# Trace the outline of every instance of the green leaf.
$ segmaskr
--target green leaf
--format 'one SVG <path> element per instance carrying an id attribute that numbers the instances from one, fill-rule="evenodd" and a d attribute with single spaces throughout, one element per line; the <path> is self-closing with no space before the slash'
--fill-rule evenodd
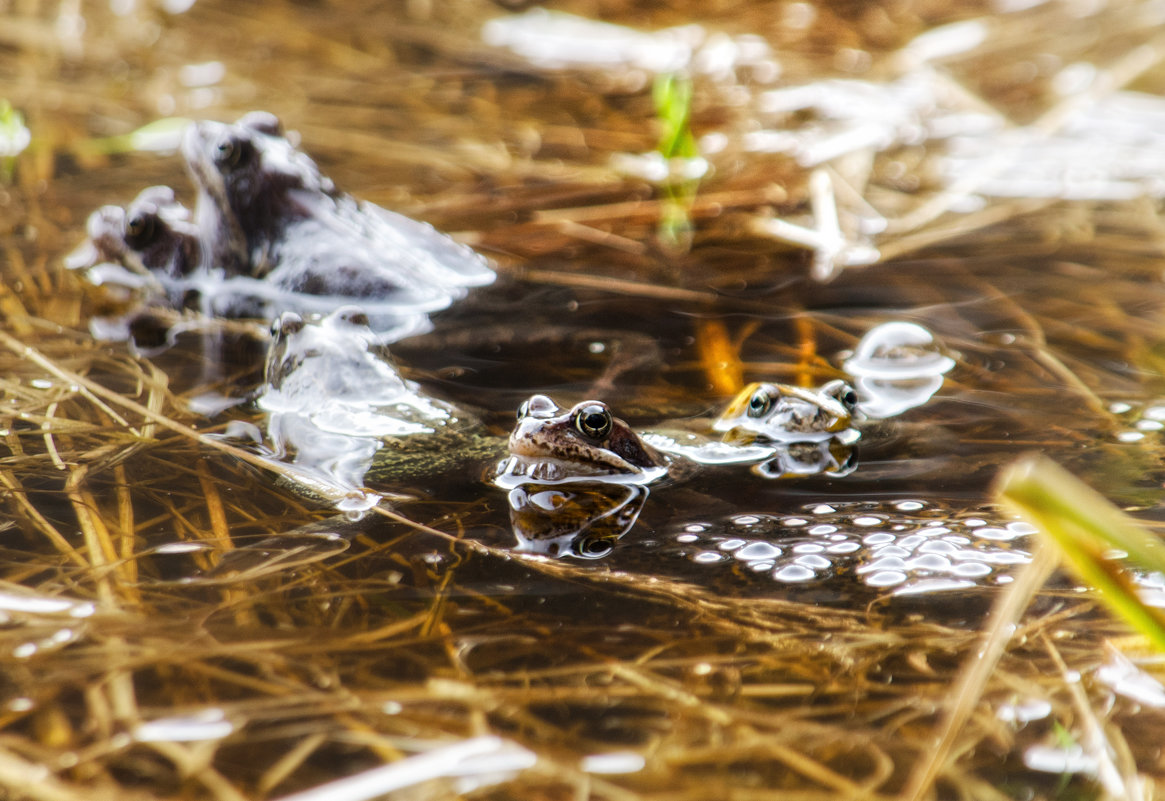
<path id="1" fill-rule="evenodd" d="M 1032 453 L 1004 469 L 997 482 L 996 497 L 1002 503 L 1014 509 L 1053 541 L 1068 564 L 1084 581 L 1099 590 L 1101 599 L 1115 613 L 1147 637 L 1157 649 L 1165 652 L 1165 613 L 1144 604 L 1120 562 L 1105 556 L 1108 550 L 1115 548 L 1128 554 L 1131 561 L 1148 570 L 1165 572 L 1165 547 L 1160 539 L 1119 510 L 1102 496 L 1046 457 Z"/>

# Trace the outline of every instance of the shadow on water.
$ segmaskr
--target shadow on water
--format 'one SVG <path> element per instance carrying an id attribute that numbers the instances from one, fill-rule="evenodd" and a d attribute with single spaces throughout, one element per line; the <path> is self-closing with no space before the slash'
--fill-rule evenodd
<path id="1" fill-rule="evenodd" d="M 388 764 L 421 797 L 777 798 L 906 797 L 934 748 L 949 690 L 980 648 L 979 630 L 996 600 L 1031 577 L 1032 529 L 988 503 L 995 472 L 1024 450 L 1042 450 L 1149 520 L 1160 515 L 1163 433 L 1161 239 L 1152 195 L 1118 196 L 1127 175 L 1102 174 L 1106 195 L 1068 201 L 1037 194 L 1053 177 L 1024 175 L 1029 196 L 1009 198 L 1007 182 L 977 184 L 952 214 L 909 226 L 948 187 L 943 169 L 1008 171 L 973 148 L 1035 129 L 1059 149 L 1084 145 L 1057 129 L 1058 103 L 1083 76 L 1048 64 L 1123 65 L 1122 54 L 1145 42 L 1142 3 L 1115 3 L 1083 21 L 1055 8 L 934 10 L 924 4 L 562 4 L 565 11 L 670 33 L 659 41 L 693 52 L 693 126 L 713 165 L 692 198 L 628 161 L 658 147 L 644 39 L 630 39 L 625 62 L 606 70 L 563 46 L 552 66 L 503 43 L 514 29 L 480 35 L 485 19 L 526 20 L 513 3 L 273 4 L 251 8 L 201 0 L 187 10 L 130 4 L 73 9 L 32 2 L 0 13 L 0 95 L 22 110 L 34 140 L 0 190 L 3 338 L 0 354 L 0 554 L 0 785 L 11 798 L 277 798 Z M 749 380 L 816 386 L 838 376 L 866 332 L 887 321 L 912 321 L 933 333 L 954 364 L 929 402 L 863 425 L 852 470 L 775 480 L 735 465 L 710 466 L 646 487 L 615 485 L 593 494 L 557 485 L 502 491 L 482 479 L 490 464 L 470 459 L 423 481 L 403 476 L 379 487 L 405 496 L 355 521 L 293 491 L 248 455 L 259 449 L 235 434 L 267 424 L 252 399 L 261 388 L 267 323 L 197 321 L 168 310 L 138 322 L 137 347 L 94 339 L 91 320 L 124 312 L 124 299 L 63 269 L 91 210 L 163 183 L 193 204 L 178 156 L 128 152 L 114 140 L 161 116 L 231 120 L 256 107 L 276 112 L 342 189 L 446 229 L 493 258 L 499 280 L 432 316 L 433 330 L 390 345 L 404 377 L 503 435 L 530 394 L 546 393 L 565 405 L 597 396 L 638 430 L 713 415 Z M 1135 695 L 1116 679 L 1124 630 L 1060 576 L 1038 592 L 938 774 L 936 797 L 1098 797 L 1131 780 L 1162 787 L 1160 683 L 1128 663 L 1149 689 Z M 824 163 L 843 209 L 845 247 L 831 251 L 815 233 Z M 928 161 L 926 139 L 974 113 L 980 140 L 949 142 L 961 160 Z M 946 28 L 932 62 L 905 46 L 925 31 L 971 19 L 993 37 L 959 45 L 969 28 Z M 884 109 L 891 95 L 907 110 L 871 141 L 847 108 Z M 448 768 L 452 745 L 478 744 L 508 769 Z M 690 248 L 660 235 L 666 199 L 686 205 Z M 818 108 L 770 91 L 844 77 Z M 1098 766 L 1092 728 L 1103 717 L 1117 780 Z M 820 278 L 878 245 L 888 261 Z M 1153 60 L 1134 88 L 1159 94 L 1165 77 Z M 1033 170 L 1057 166 L 1036 147 L 1017 157 Z M 447 768 L 409 768 L 428 752 Z M 199 415 L 208 398 L 241 401 Z M 1071 672 L 1088 676 L 1083 695 L 1073 696 Z M 794 145 L 772 136 L 805 125 Z M 337 786 L 333 798 L 367 797 Z"/>

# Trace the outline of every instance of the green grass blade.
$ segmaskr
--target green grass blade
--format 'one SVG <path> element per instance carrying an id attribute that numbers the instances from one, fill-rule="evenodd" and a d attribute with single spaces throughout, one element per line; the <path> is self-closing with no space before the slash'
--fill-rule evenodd
<path id="1" fill-rule="evenodd" d="M 1049 459 L 1039 455 L 1029 455 L 1022 458 L 1001 473 L 996 486 L 996 498 L 1026 518 L 1058 546 L 1060 552 L 1071 567 L 1084 581 L 1099 590 L 1101 599 L 1115 613 L 1147 637 L 1157 649 L 1165 652 L 1165 614 L 1143 603 L 1119 562 L 1104 557 L 1105 551 L 1115 548 L 1128 553 L 1131 561 L 1149 570 L 1165 571 L 1165 557 L 1161 540 L 1120 511 L 1102 496 Z"/>

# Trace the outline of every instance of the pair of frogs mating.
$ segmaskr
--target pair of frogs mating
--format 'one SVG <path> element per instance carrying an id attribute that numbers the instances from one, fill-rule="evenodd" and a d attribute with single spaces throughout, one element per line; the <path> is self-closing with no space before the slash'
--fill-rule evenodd
<path id="1" fill-rule="evenodd" d="M 284 313 L 274 326 L 260 407 L 269 412 L 270 432 L 295 430 L 284 418 L 308 418 L 310 423 L 296 450 L 310 448 L 320 432 L 334 436 L 359 432 L 378 441 L 365 472 L 345 477 L 349 484 L 397 483 L 450 472 L 471 465 L 492 465 L 488 478 L 500 488 L 581 482 L 647 485 L 667 476 L 683 477 L 698 465 L 746 464 L 763 477 L 824 473 L 843 476 L 855 467 L 852 447 L 860 435 L 853 425 L 858 396 L 850 384 L 836 379 L 815 390 L 781 384 L 755 383 L 743 389 L 717 417 L 675 421 L 657 430 L 637 432 L 600 400 L 586 400 L 564 409 L 544 394 L 533 395 L 519 407 L 517 423 L 507 438 L 492 434 L 480 420 L 445 402 L 425 395 L 416 384 L 402 379 L 380 347 L 360 310 L 344 309 L 309 323 L 295 313 Z"/>
<path id="2" fill-rule="evenodd" d="M 284 131 L 277 117 L 265 112 L 252 112 L 231 125 L 206 120 L 188 126 L 181 151 L 198 194 L 193 214 L 179 203 L 169 186 L 145 188 L 128 207 L 106 206 L 91 214 L 87 224 L 88 241 L 67 260 L 70 267 L 87 270 L 91 281 L 153 292 L 152 302 L 194 308 L 212 316 L 273 318 L 288 308 L 305 314 L 329 312 L 346 303 L 360 302 L 381 339 L 396 338 L 425 329 L 427 312 L 446 307 L 471 287 L 491 283 L 495 275 L 484 258 L 429 226 L 340 192 Z"/>

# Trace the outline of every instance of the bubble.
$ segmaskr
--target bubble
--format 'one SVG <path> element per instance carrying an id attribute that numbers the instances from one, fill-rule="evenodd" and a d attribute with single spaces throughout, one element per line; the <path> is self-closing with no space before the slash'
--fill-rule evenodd
<path id="1" fill-rule="evenodd" d="M 884 570 L 873 574 L 865 580 L 867 585 L 877 587 L 888 587 L 903 583 L 907 578 L 906 574 L 898 571 L 888 570 Z"/>
<path id="2" fill-rule="evenodd" d="M 783 525 L 790 527 L 797 527 L 806 525 L 808 521 L 802 518 L 788 518 L 782 521 Z"/>
<path id="3" fill-rule="evenodd" d="M 820 504 L 813 507 L 810 511 L 812 514 L 821 515 L 831 514 L 836 511 L 834 507 L 827 504 Z"/>
<path id="4" fill-rule="evenodd" d="M 808 529 L 809 534 L 817 536 L 821 536 L 831 534 L 838 530 L 837 526 L 826 524 L 821 524 Z"/>
<path id="5" fill-rule="evenodd" d="M 907 569 L 914 570 L 945 571 L 951 569 L 951 564 L 950 560 L 943 556 L 936 554 L 925 554 L 910 559 L 906 564 Z"/>
<path id="6" fill-rule="evenodd" d="M 746 561 L 761 560 L 771 560 L 781 555 L 782 551 L 780 548 L 767 542 L 759 541 L 754 541 L 737 550 L 734 554 L 735 558 Z"/>
<path id="7" fill-rule="evenodd" d="M 899 511 L 917 511 L 924 508 L 924 504 L 922 502 L 910 500 L 912 501 L 902 501 L 894 505 Z"/>
<path id="8" fill-rule="evenodd" d="M 694 534 L 680 534 L 675 537 L 676 541 L 684 544 L 696 542 L 700 539 L 698 535 Z"/>
<path id="9" fill-rule="evenodd" d="M 727 539 L 729 540 L 724 540 L 719 543 L 718 548 L 723 551 L 734 551 L 746 545 L 747 541 L 743 539 Z"/>
<path id="10" fill-rule="evenodd" d="M 952 543 L 940 540 L 930 541 L 924 543 L 917 549 L 919 553 L 952 554 L 958 551 L 958 548 Z"/>
<path id="11" fill-rule="evenodd" d="M 761 521 L 757 516 L 751 515 L 741 515 L 733 518 L 733 522 L 740 525 L 747 526 L 755 525 Z"/>
<path id="12" fill-rule="evenodd" d="M 986 576 L 992 572 L 990 566 L 982 562 L 966 561 L 958 564 L 953 567 L 951 571 L 954 575 L 970 578 Z"/>
<path id="13" fill-rule="evenodd" d="M 847 541 L 830 545 L 826 548 L 826 552 L 832 554 L 843 554 L 852 553 L 860 549 L 860 544 L 852 541 Z"/>
<path id="14" fill-rule="evenodd" d="M 824 546 L 818 543 L 800 543 L 793 547 L 793 552 L 799 554 L 820 553 L 824 550 Z"/>
<path id="15" fill-rule="evenodd" d="M 794 564 L 789 564 L 781 568 L 774 573 L 773 578 L 776 580 L 788 583 L 804 582 L 812 579 L 816 577 L 816 573 L 812 570 L 802 565 Z"/>
<path id="16" fill-rule="evenodd" d="M 871 516 L 863 516 L 852 519 L 853 524 L 859 526 L 867 527 L 881 524 L 884 520 L 882 518 Z"/>
<path id="17" fill-rule="evenodd" d="M 730 558 L 723 554 L 712 551 L 702 551 L 693 556 L 694 561 L 701 564 L 712 564 L 722 562 Z"/>
<path id="18" fill-rule="evenodd" d="M 874 532 L 863 537 L 862 542 L 869 546 L 874 546 L 881 545 L 892 542 L 896 539 L 894 535 L 887 532 Z"/>

